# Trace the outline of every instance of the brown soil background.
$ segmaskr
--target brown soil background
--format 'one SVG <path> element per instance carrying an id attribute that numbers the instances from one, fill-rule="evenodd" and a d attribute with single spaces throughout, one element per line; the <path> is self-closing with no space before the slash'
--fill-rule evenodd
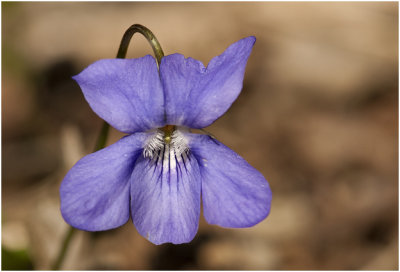
<path id="1" fill-rule="evenodd" d="M 154 246 L 140 236 L 131 222 L 116 230 L 93 234 L 78 231 L 63 267 L 67 269 L 293 269 L 398 269 L 398 4 L 393 2 L 321 3 L 258 2 L 246 3 L 2 3 L 2 8 L 2 245 L 12 249 L 27 248 L 36 269 L 49 269 L 68 227 L 59 213 L 58 187 L 66 172 L 80 157 L 91 152 L 102 122 L 91 110 L 71 77 L 96 60 L 115 57 L 122 34 L 131 24 L 140 23 L 151 29 L 159 39 L 166 54 L 179 53 L 207 62 L 232 43 L 246 36 L 255 35 L 257 41 L 248 63 L 242 93 L 227 113 L 207 129 L 265 175 L 273 191 L 272 213 L 265 221 L 250 229 L 225 229 L 209 225 L 202 218 L 197 236 L 190 244 Z M 144 37 L 135 35 L 128 51 L 128 57 L 139 57 L 152 52 Z M 107 144 L 114 142 L 123 135 L 113 130 Z"/>

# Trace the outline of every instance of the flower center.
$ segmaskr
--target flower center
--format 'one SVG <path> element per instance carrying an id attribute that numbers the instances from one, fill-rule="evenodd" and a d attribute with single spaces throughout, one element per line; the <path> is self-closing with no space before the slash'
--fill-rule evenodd
<path id="1" fill-rule="evenodd" d="M 182 160 L 185 161 L 189 152 L 188 142 L 181 129 L 175 126 L 171 125 L 165 125 L 167 126 L 158 129 L 147 141 L 144 147 L 143 154 L 144 157 L 156 161 L 168 157 L 168 159 L 175 157 L 178 162 Z"/>

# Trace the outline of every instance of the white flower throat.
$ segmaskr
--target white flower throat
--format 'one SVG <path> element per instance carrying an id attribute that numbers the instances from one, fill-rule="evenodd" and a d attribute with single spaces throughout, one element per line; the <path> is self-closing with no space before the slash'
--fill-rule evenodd
<path id="1" fill-rule="evenodd" d="M 144 147 L 143 154 L 144 158 L 148 158 L 157 164 L 161 161 L 165 164 L 168 163 L 170 168 L 175 168 L 175 163 L 183 161 L 184 162 L 188 159 L 189 151 L 188 141 L 182 132 L 182 130 L 174 126 L 169 126 L 169 125 L 157 130 L 153 135 L 149 137 Z"/>

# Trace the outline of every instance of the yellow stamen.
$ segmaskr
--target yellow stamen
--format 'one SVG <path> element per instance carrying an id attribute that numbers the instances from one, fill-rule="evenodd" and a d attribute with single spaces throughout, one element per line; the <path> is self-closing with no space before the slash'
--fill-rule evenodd
<path id="1" fill-rule="evenodd" d="M 169 144 L 171 142 L 171 138 L 173 131 L 174 133 L 175 127 L 174 125 L 167 125 L 160 129 L 164 132 L 164 140 L 166 144 Z"/>

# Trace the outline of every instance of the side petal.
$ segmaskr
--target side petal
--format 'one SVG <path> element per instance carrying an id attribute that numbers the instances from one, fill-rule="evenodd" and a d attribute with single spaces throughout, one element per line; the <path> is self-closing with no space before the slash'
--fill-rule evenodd
<path id="1" fill-rule="evenodd" d="M 191 150 L 199 163 L 202 179 L 202 195 L 204 215 L 208 223 L 226 227 L 240 228 L 253 226 L 267 217 L 269 213 L 272 195 L 268 184 L 263 175 L 251 166 L 241 157 L 233 151 L 221 143 L 207 135 L 193 135 L 189 143 Z"/>
<path id="2" fill-rule="evenodd" d="M 178 244 L 190 242 L 194 237 L 197 232 L 200 212 L 200 195 L 201 186 L 200 175 L 198 165 L 195 159 L 189 155 L 185 159 L 181 157 L 177 157 L 168 148 L 164 148 L 159 157 L 151 160 L 142 156 L 137 161 L 132 175 L 131 196 L 131 209 L 133 222 L 140 234 L 151 242 L 158 245 L 165 243 L 169 243 Z"/>
<path id="3" fill-rule="evenodd" d="M 139 133 L 124 137 L 114 144 L 96 152 L 88 155 L 79 160 L 67 174 L 61 184 L 60 190 L 61 208 L 61 212 L 63 217 L 67 223 L 76 228 L 89 231 L 100 231 L 115 228 L 127 222 L 129 218 L 129 206 L 130 198 L 129 194 L 130 186 L 129 180 L 133 170 L 134 164 L 142 149 L 143 142 L 146 137 L 144 133 Z"/>
<path id="4" fill-rule="evenodd" d="M 144 57 L 135 59 L 108 59 L 100 60 L 90 65 L 78 75 L 73 77 L 80 86 L 87 101 L 95 113 L 115 128 L 122 132 L 130 134 L 134 132 L 143 131 L 164 125 L 164 97 L 155 59 L 152 56 L 148 55 Z"/>
<path id="5" fill-rule="evenodd" d="M 246 63 L 255 42 L 255 37 L 251 36 L 240 40 L 229 47 L 220 55 L 212 59 L 206 69 L 201 62 L 191 58 L 185 58 L 180 54 L 175 54 L 164 57 L 161 62 L 160 69 L 160 74 L 165 93 L 165 104 L 168 124 L 182 125 L 194 128 L 202 128 L 210 125 L 218 118 L 227 111 L 239 94 L 242 88 Z"/>

